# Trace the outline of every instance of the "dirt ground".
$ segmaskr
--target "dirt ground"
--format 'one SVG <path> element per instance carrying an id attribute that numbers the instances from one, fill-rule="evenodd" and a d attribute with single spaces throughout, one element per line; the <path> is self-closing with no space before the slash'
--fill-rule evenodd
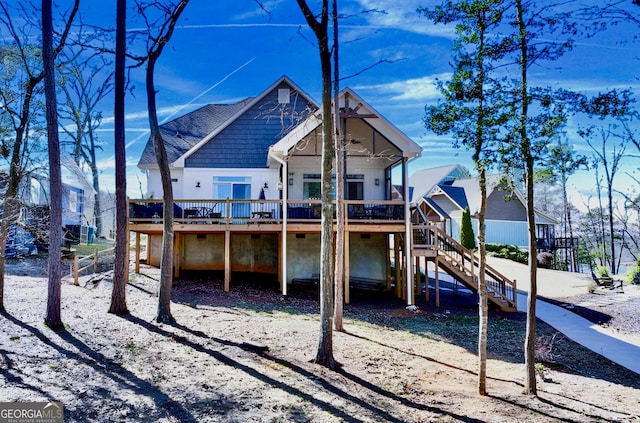
<path id="1" fill-rule="evenodd" d="M 235 274 L 231 292 L 225 293 L 215 274 L 176 281 L 172 309 L 177 325 L 154 324 L 158 270 L 144 265 L 140 275 L 132 273 L 126 299 L 131 314 L 121 317 L 108 314 L 111 288 L 110 274 L 81 277 L 81 287 L 65 282 L 62 289 L 64 331 L 54 332 L 43 325 L 46 296 L 45 261 L 9 266 L 5 284 L 5 313 L 0 316 L 0 401 L 62 401 L 67 422 L 379 422 L 432 422 L 451 421 L 474 422 L 580 422 L 591 421 L 640 422 L 640 376 L 580 347 L 539 321 L 539 360 L 538 397 L 523 396 L 524 366 L 523 362 L 524 318 L 521 314 L 492 313 L 489 332 L 488 397 L 476 395 L 476 365 L 477 320 L 475 307 L 463 296 L 441 298 L 442 308 L 421 302 L 416 312 L 406 310 L 402 302 L 385 295 L 353 294 L 353 303 L 345 308 L 345 333 L 334 333 L 334 355 L 343 367 L 337 373 L 312 363 L 319 338 L 318 306 L 312 289 L 293 289 L 290 296 L 282 298 L 271 280 Z M 631 316 L 609 315 L 606 324 L 612 327 L 626 319 L 636 322 L 640 301 L 623 307 Z M 628 325 L 622 330 L 637 331 L 637 325 Z M 249 347 L 254 344 L 266 347 L 266 351 Z"/>

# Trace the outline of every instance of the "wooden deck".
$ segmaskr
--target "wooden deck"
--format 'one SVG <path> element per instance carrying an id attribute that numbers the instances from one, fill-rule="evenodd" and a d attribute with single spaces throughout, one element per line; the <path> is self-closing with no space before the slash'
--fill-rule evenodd
<path id="1" fill-rule="evenodd" d="M 175 200 L 174 205 L 174 231 L 184 233 L 220 233 L 228 231 L 239 232 L 283 232 L 285 224 L 287 232 L 320 232 L 320 200 L 290 200 L 286 201 L 276 200 Z M 392 233 L 405 231 L 404 208 L 404 201 L 391 200 L 361 201 L 351 200 L 344 202 L 347 230 L 353 232 Z M 163 231 L 162 201 L 146 200 L 129 200 L 129 231 L 147 234 L 159 234 Z M 283 204 L 287 204 L 287 214 L 284 213 Z"/>

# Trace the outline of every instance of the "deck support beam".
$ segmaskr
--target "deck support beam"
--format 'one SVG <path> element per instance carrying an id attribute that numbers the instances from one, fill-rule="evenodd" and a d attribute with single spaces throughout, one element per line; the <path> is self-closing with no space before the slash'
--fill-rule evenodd
<path id="1" fill-rule="evenodd" d="M 141 240 L 141 236 L 140 232 L 136 232 L 135 237 L 136 242 L 135 257 L 135 273 L 138 274 L 140 273 L 140 252 L 141 248 L 140 244 Z"/>
<path id="2" fill-rule="evenodd" d="M 412 245 L 412 227 L 410 217 L 410 205 L 407 199 L 404 204 L 405 238 L 404 246 L 406 279 L 405 279 L 407 286 L 407 297 L 406 299 L 407 305 L 414 305 L 415 301 L 414 290 L 412 286 L 414 283 L 413 269 L 411 257 Z M 408 199 L 410 198 L 409 191 L 409 183 L 408 168 L 407 164 L 408 160 L 406 156 L 403 160 L 402 167 L 403 173 L 402 178 L 404 190 L 403 198 Z"/>
<path id="3" fill-rule="evenodd" d="M 227 292 L 230 290 L 231 270 L 231 232 L 226 229 L 224 237 L 224 261 L 225 265 L 224 282 L 224 291 Z"/>
<path id="4" fill-rule="evenodd" d="M 344 277 L 344 301 L 346 305 L 350 303 L 350 251 L 350 233 L 346 230 L 344 236 L 344 259 L 343 261 L 344 269 L 343 273 Z"/>

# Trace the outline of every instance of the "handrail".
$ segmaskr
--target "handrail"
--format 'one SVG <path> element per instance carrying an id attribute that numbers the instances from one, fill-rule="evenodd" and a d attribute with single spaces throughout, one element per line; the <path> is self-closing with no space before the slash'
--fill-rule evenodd
<path id="1" fill-rule="evenodd" d="M 191 224 L 195 223 L 208 224 L 266 223 L 281 224 L 284 216 L 284 205 L 286 204 L 288 221 L 299 223 L 308 223 L 320 220 L 321 199 L 254 199 L 246 200 L 224 199 L 216 200 L 194 199 L 180 199 L 174 201 L 174 223 L 179 224 Z M 345 200 L 343 204 L 348 223 L 392 223 L 404 221 L 404 200 Z M 129 200 L 129 223 L 134 224 L 140 223 L 161 224 L 163 211 L 162 200 L 152 199 Z M 332 201 L 335 209 L 336 201 Z"/>
<path id="2" fill-rule="evenodd" d="M 425 231 L 427 236 L 425 238 L 430 242 L 428 245 L 435 250 L 438 255 L 442 255 L 447 257 L 456 264 L 460 271 L 465 270 L 467 274 L 474 275 L 477 273 L 475 269 L 480 267 L 479 258 L 474 253 L 465 247 L 441 229 L 433 225 L 423 224 L 421 225 L 414 225 L 414 229 Z M 485 275 L 488 276 L 487 284 L 487 288 L 492 290 L 493 293 L 517 309 L 517 301 L 516 282 L 510 280 L 488 264 L 485 264 Z M 472 275 L 470 283 L 476 284 Z"/>

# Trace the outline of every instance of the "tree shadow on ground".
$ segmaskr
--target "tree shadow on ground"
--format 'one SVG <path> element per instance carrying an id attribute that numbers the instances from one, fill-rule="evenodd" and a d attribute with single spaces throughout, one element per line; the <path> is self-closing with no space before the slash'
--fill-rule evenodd
<path id="1" fill-rule="evenodd" d="M 0 377 L 4 378 L 8 383 L 26 390 L 36 392 L 48 401 L 56 401 L 56 398 L 48 392 L 32 384 L 29 384 L 24 381 L 23 371 L 14 367 L 13 362 L 9 356 L 11 351 L 0 349 L 0 363 L 4 364 L 0 369 Z M 4 312 L 0 312 L 0 315 L 6 318 L 8 314 Z"/>
<path id="2" fill-rule="evenodd" d="M 137 395 L 141 395 L 152 399 L 159 409 L 181 422 L 189 422 L 196 423 L 197 421 L 183 406 L 161 391 L 154 385 L 140 378 L 102 354 L 94 350 L 72 334 L 66 330 L 51 331 L 52 335 L 58 336 L 60 340 L 76 348 L 78 352 L 72 351 L 29 324 L 23 322 L 7 313 L 1 315 L 11 322 L 34 335 L 39 341 L 58 352 L 62 356 L 87 366 L 98 374 L 110 379 L 123 391 L 132 391 Z M 117 404 L 117 408 L 120 413 L 124 411 L 138 416 L 139 409 L 114 395 L 105 389 L 101 389 L 97 394 L 101 399 L 105 397 Z M 88 403 L 73 410 L 68 410 L 68 418 L 74 418 L 80 421 L 84 420 L 83 414 L 90 410 L 90 399 L 86 398 L 83 402 Z"/>
<path id="3" fill-rule="evenodd" d="M 584 412 L 584 405 L 598 409 L 608 413 L 619 414 L 619 416 L 615 421 L 626 421 L 627 418 L 634 418 L 634 415 L 627 413 L 623 413 L 606 408 L 598 404 L 590 403 L 586 402 L 557 393 L 551 394 L 547 393 L 547 395 L 559 396 L 576 403 L 576 407 L 572 408 L 547 398 L 538 395 L 536 399 L 547 406 L 552 407 L 558 410 L 562 410 L 577 414 L 581 417 L 578 420 L 566 417 L 557 416 L 557 413 L 553 414 L 547 413 L 541 410 L 535 410 L 545 416 L 550 418 L 554 421 L 559 421 L 573 423 L 585 421 L 614 421 L 614 420 L 605 419 L 601 416 Z M 518 407 L 524 410 L 532 410 L 531 405 L 523 404 L 513 397 L 505 398 L 495 394 L 489 394 L 488 396 L 493 399 L 509 405 Z M 523 395 L 522 398 L 526 400 L 528 397 Z"/>
<path id="4" fill-rule="evenodd" d="M 382 398 L 396 402 L 410 409 L 430 412 L 442 418 L 449 418 L 465 422 L 480 422 L 481 420 L 462 415 L 429 405 L 416 402 L 391 392 L 359 376 L 340 369 L 335 373 L 381 398 L 377 399 L 369 395 L 366 400 L 351 394 L 340 388 L 333 382 L 299 365 L 260 349 L 251 349 L 240 343 L 215 337 L 211 337 L 200 331 L 175 323 L 172 327 L 207 342 L 214 342 L 223 346 L 238 348 L 290 370 L 330 393 L 367 411 L 376 418 L 392 422 L 402 422 L 402 419 L 375 405 L 381 402 Z M 134 316 L 125 316 L 126 319 L 160 335 L 169 336 L 176 341 L 197 351 L 204 353 L 225 364 L 240 370 L 273 387 L 302 398 L 319 408 L 348 421 L 362 421 L 347 414 L 331 403 L 315 398 L 316 392 L 309 393 L 268 376 L 251 366 L 243 364 L 219 352 L 206 347 L 200 343 L 192 341 L 181 335 L 165 330 Z M 551 412 L 538 407 L 534 404 L 525 404 L 511 398 L 503 398 L 492 394 L 490 397 L 516 406 L 533 413 L 541 418 L 570 422 L 576 421 L 575 419 L 559 417 Z M 578 406 L 574 409 L 547 398 L 539 398 L 545 404 L 592 419 L 598 420 L 602 416 L 585 414 L 584 407 Z M 435 360 L 418 354 L 408 353 L 417 357 L 446 366 L 455 370 L 473 374 L 475 372 Z M 621 414 L 597 404 L 591 404 L 565 396 L 569 400 L 609 412 Z M 488 378 L 492 380 L 507 382 L 523 387 L 521 383 L 509 380 Z M 360 337 L 371 342 L 375 341 Z M 399 351 L 397 348 L 388 346 Z"/>
<path id="5" fill-rule="evenodd" d="M 588 320 L 593 323 L 598 324 L 602 324 L 610 322 L 612 320 L 612 316 L 608 314 L 602 312 L 578 305 L 565 302 L 550 298 L 538 296 L 538 299 L 547 302 L 556 306 L 564 308 L 571 312 L 580 316 Z"/>
<path id="6" fill-rule="evenodd" d="M 290 394 L 300 397 L 319 408 L 338 417 L 350 422 L 356 422 L 363 421 L 348 414 L 331 403 L 316 398 L 317 392 L 309 393 L 271 377 L 250 366 L 241 363 L 219 352 L 208 348 L 183 336 L 165 330 L 131 315 L 122 317 L 133 323 L 137 324 L 150 331 L 165 336 L 171 336 L 174 340 L 199 352 L 207 354 L 213 358 L 227 365 L 243 371 L 247 374 L 275 388 L 281 389 Z M 222 345 L 241 349 L 291 370 L 334 395 L 367 411 L 377 418 L 392 422 L 403 422 L 404 420 L 375 405 L 375 401 L 360 398 L 345 391 L 321 376 L 286 360 L 278 358 L 265 351 L 248 349 L 240 343 L 208 336 L 204 333 L 179 324 L 174 324 L 173 327 L 193 336 Z M 428 411 L 437 415 L 471 423 L 481 421 L 434 407 L 414 402 L 378 387 L 373 384 L 358 377 L 339 370 L 337 373 L 375 393 L 414 409 Z"/>
<path id="7" fill-rule="evenodd" d="M 477 295 L 468 293 L 463 290 L 442 289 L 440 301 L 441 307 L 436 307 L 432 289 L 429 303 L 425 301 L 424 295 L 416 297 L 417 312 L 407 310 L 405 302 L 390 292 L 352 290 L 351 301 L 344 309 L 345 318 L 399 330 L 404 330 L 419 336 L 449 343 L 463 348 L 473 354 L 477 353 L 478 320 L 477 311 Z M 277 290 L 264 290 L 242 286 L 232 286 L 231 292 L 223 292 L 221 283 L 201 280 L 197 281 L 186 281 L 174 289 L 174 301 L 196 308 L 203 305 L 211 307 L 210 311 L 222 311 L 226 308 L 237 310 L 242 309 L 257 313 L 278 311 L 283 313 L 315 315 L 319 313 L 317 288 L 313 286 L 298 286 L 288 297 L 282 297 Z M 581 374 L 634 388 L 640 386 L 640 376 L 587 350 L 562 335 L 553 346 L 554 361 L 542 363 L 547 367 L 557 371 L 573 374 Z M 522 363 L 524 354 L 525 313 L 509 313 L 492 310 L 490 314 L 488 347 L 491 358 L 514 363 Z M 556 331 L 538 319 L 539 335 L 541 340 L 553 338 Z"/>

